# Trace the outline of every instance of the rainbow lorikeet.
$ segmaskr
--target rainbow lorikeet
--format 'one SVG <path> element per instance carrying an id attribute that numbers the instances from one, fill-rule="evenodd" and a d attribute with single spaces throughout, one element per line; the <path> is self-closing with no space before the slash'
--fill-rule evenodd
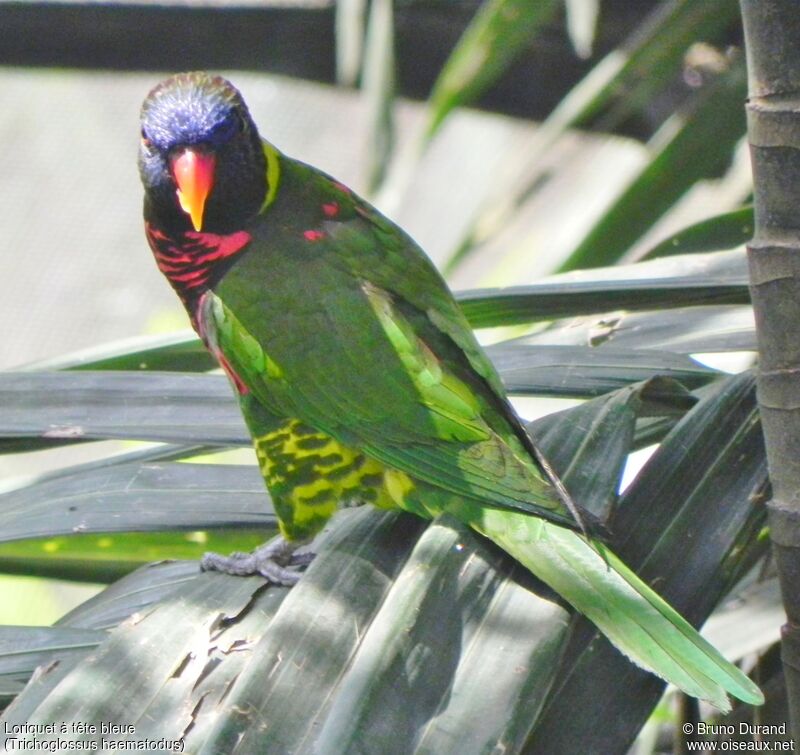
<path id="1" fill-rule="evenodd" d="M 317 169 L 289 158 L 262 140 L 239 92 L 227 81 L 201 72 L 176 75 L 154 88 L 143 103 L 139 167 L 145 190 L 145 231 L 159 267 L 183 301 L 195 329 L 230 378 L 255 445 L 258 461 L 278 515 L 282 537 L 250 554 L 206 557 L 205 566 L 235 573 L 260 573 L 275 582 L 290 584 L 298 578 L 292 551 L 317 533 L 341 504 L 356 500 L 432 518 L 447 512 L 493 541 L 592 620 L 619 649 L 637 663 L 688 692 L 726 709 L 727 692 L 753 704 L 764 701 L 759 689 L 608 550 L 582 532 L 588 522 L 541 457 L 510 406 L 497 373 L 482 350 L 441 276 L 413 239 L 349 189 Z"/>

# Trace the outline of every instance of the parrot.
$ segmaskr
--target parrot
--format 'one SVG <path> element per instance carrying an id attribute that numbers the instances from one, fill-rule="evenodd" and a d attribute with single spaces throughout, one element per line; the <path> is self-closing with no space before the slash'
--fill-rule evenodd
<path id="1" fill-rule="evenodd" d="M 256 457 L 278 519 L 280 535 L 251 553 L 206 554 L 201 567 L 233 574 L 260 574 L 274 584 L 293 585 L 312 556 L 301 551 L 341 507 L 362 502 L 431 519 L 449 515 L 496 544 L 590 620 L 628 659 L 695 697 L 728 711 L 728 694 L 755 705 L 764 702 L 761 691 L 596 537 L 598 523 L 574 502 L 515 414 L 499 377 L 435 265 L 409 235 L 346 186 L 320 170 L 288 156 L 262 138 L 240 92 L 225 78 L 200 71 L 171 75 L 149 92 L 142 106 L 138 166 L 144 189 L 144 231 L 157 265 L 181 299 L 194 329 L 229 379 L 252 439 Z"/>

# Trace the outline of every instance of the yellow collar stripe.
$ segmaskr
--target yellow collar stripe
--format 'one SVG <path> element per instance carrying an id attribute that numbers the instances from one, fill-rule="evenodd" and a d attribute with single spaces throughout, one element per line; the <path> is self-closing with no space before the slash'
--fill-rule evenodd
<path id="1" fill-rule="evenodd" d="M 268 190 L 263 204 L 260 210 L 261 213 L 272 204 L 276 196 L 280 179 L 280 154 L 277 149 L 267 142 L 262 142 L 267 165 L 267 178 Z"/>

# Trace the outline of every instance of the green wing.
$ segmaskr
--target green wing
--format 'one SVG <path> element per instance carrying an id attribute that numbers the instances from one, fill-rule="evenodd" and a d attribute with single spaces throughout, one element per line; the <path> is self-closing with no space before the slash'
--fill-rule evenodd
<path id="1" fill-rule="evenodd" d="M 216 286 L 209 308 L 220 349 L 248 387 L 276 415 L 294 417 L 393 468 L 450 491 L 499 506 L 519 509 L 574 526 L 576 522 L 531 452 L 504 397 L 496 373 L 477 345 L 464 319 L 434 267 L 407 236 L 336 187 L 326 185 L 327 178 L 294 163 L 295 174 L 285 170 L 279 197 L 256 228 L 249 250 Z M 329 203 L 332 192 L 341 211 L 335 220 L 308 210 Z"/>

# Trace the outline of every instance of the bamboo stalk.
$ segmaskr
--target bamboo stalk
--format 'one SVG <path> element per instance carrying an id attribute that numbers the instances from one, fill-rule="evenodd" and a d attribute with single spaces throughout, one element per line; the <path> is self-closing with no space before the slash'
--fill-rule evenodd
<path id="1" fill-rule="evenodd" d="M 800 17 L 796 0 L 741 0 L 748 64 L 748 127 L 755 188 L 755 235 L 748 249 L 753 304 L 755 311 L 760 359 L 758 394 L 773 493 L 769 506 L 770 532 L 779 572 L 787 621 L 782 630 L 782 653 L 794 741 L 800 740 Z"/>

